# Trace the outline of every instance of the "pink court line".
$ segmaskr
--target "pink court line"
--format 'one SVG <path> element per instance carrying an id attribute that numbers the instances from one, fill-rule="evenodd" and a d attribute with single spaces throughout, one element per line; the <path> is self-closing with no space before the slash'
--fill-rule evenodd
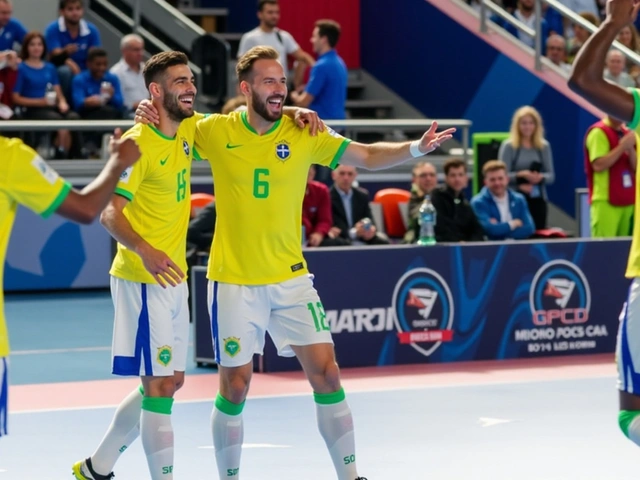
<path id="1" fill-rule="evenodd" d="M 348 393 L 464 386 L 482 386 L 486 385 L 610 377 L 615 376 L 616 370 L 613 354 L 603 354 L 529 360 L 486 361 L 423 365 L 413 365 L 344 369 L 342 373 L 344 388 Z M 139 380 L 135 378 L 62 383 L 23 385 L 10 387 L 10 410 L 13 414 L 49 411 L 104 408 L 117 406 L 124 396 L 139 385 Z M 257 398 L 308 395 L 311 391 L 302 372 L 254 374 L 249 398 Z M 188 375 L 184 386 L 176 396 L 177 402 L 193 402 L 213 400 L 216 394 L 218 381 L 217 374 Z"/>

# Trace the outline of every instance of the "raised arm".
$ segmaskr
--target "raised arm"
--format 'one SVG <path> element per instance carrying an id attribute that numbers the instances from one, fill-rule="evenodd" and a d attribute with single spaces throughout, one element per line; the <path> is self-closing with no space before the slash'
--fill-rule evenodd
<path id="1" fill-rule="evenodd" d="M 437 122 L 433 122 L 431 126 L 421 139 L 411 142 L 402 142 L 396 143 L 380 142 L 372 144 L 364 144 L 353 142 L 349 144 L 340 160 L 340 164 L 364 168 L 370 170 L 378 170 L 387 168 L 427 154 L 438 148 L 441 144 L 451 138 L 456 129 L 453 127 L 437 133 Z"/>
<path id="2" fill-rule="evenodd" d="M 608 0 L 607 5 L 607 17 L 596 32 L 587 41 L 580 50 L 575 60 L 572 74 L 569 80 L 570 88 L 595 106 L 613 117 L 635 126 L 637 122 L 634 118 L 634 96 L 638 93 L 632 93 L 616 85 L 606 81 L 603 77 L 605 58 L 615 38 L 623 27 L 632 23 L 636 18 L 640 4 L 633 0 Z"/>

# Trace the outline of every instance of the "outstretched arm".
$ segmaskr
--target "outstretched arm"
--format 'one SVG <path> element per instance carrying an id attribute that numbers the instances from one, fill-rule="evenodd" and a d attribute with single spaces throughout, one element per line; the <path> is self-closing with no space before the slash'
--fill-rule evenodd
<path id="1" fill-rule="evenodd" d="M 364 168 L 370 170 L 384 169 L 427 154 L 438 148 L 441 144 L 451 138 L 456 129 L 453 127 L 437 133 L 437 122 L 433 122 L 431 126 L 421 139 L 411 142 L 392 143 L 382 142 L 371 144 L 364 144 L 353 142 L 349 144 L 340 160 L 340 164 Z"/>
<path id="2" fill-rule="evenodd" d="M 607 15 L 605 20 L 597 31 L 587 41 L 579 52 L 574 62 L 574 68 L 568 84 L 570 88 L 595 106 L 613 117 L 628 123 L 634 123 L 634 96 L 638 93 L 631 93 L 621 87 L 606 81 L 603 77 L 605 60 L 607 53 L 620 30 L 625 26 L 633 23 L 637 15 L 640 4 L 639 0 L 609 0 L 607 4 Z"/>

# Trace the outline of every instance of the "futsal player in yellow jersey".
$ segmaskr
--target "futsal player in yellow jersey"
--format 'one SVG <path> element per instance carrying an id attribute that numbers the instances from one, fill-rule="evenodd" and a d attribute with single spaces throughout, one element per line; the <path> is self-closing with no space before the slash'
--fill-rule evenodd
<path id="1" fill-rule="evenodd" d="M 608 0 L 606 19 L 580 50 L 574 64 L 574 69 L 568 84 L 572 89 L 610 116 L 628 124 L 631 129 L 640 132 L 640 90 L 635 89 L 626 90 L 603 79 L 605 57 L 617 35 L 624 27 L 633 23 L 637 16 L 640 4 L 637 0 Z M 623 308 L 617 339 L 616 354 L 618 369 L 619 411 L 619 425 L 624 434 L 633 442 L 640 447 L 640 216 L 640 191 L 636 190 L 635 205 L 636 213 L 633 228 L 633 238 L 626 273 L 627 278 L 632 279 L 627 300 Z M 640 189 L 640 182 L 635 183 Z"/>
<path id="2" fill-rule="evenodd" d="M 436 123 L 416 142 L 364 144 L 352 142 L 329 129 L 313 137 L 297 129 L 290 119 L 282 116 L 283 102 L 287 95 L 286 79 L 276 51 L 269 47 L 254 47 L 238 60 L 237 73 L 241 91 L 247 100 L 247 111 L 226 117 L 212 116 L 197 123 L 196 146 L 202 157 L 209 159 L 213 174 L 216 199 L 217 219 L 208 270 L 210 311 L 215 354 L 219 368 L 220 388 L 211 417 L 212 433 L 220 479 L 240 479 L 240 460 L 243 437 L 242 412 L 252 373 L 252 356 L 263 351 L 265 332 L 269 332 L 281 356 L 297 356 L 313 388 L 319 429 L 329 450 L 339 480 L 365 480 L 357 473 L 352 415 L 342 388 L 331 337 L 324 310 L 306 267 L 301 248 L 301 230 L 302 206 L 309 166 L 314 163 L 334 167 L 339 163 L 375 170 L 385 168 L 430 152 L 452 135 L 454 129 L 436 132 Z"/>
<path id="3" fill-rule="evenodd" d="M 0 137 L 0 155 L 2 159 L 0 163 L 0 284 L 2 280 L 6 252 L 18 205 L 23 205 L 46 218 L 55 213 L 79 223 L 91 223 L 110 199 L 120 175 L 140 157 L 140 153 L 134 141 L 114 138 L 110 146 L 111 157 L 97 178 L 81 191 L 76 191 L 32 149 L 19 140 Z M 4 316 L 4 304 L 3 293 L 0 293 L 0 436 L 7 434 L 8 369 L 9 344 L 8 334 Z"/>

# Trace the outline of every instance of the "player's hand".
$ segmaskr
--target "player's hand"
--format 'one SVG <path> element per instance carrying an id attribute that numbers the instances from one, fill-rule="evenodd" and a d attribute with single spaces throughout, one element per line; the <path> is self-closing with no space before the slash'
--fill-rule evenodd
<path id="1" fill-rule="evenodd" d="M 135 123 L 139 123 L 148 124 L 150 123 L 155 125 L 159 124 L 160 119 L 158 110 L 156 109 L 151 100 L 147 99 L 143 99 L 139 104 L 135 112 Z"/>
<path id="2" fill-rule="evenodd" d="M 427 154 L 433 151 L 446 141 L 452 138 L 453 133 L 456 131 L 456 128 L 449 128 L 441 132 L 437 132 L 438 123 L 434 121 L 428 130 L 420 140 L 419 149 L 423 154 Z"/>
<path id="3" fill-rule="evenodd" d="M 167 284 L 173 287 L 181 283 L 185 276 L 181 269 L 162 251 L 149 246 L 139 253 L 145 268 L 154 278 L 162 288 L 166 288 Z"/>
<path id="4" fill-rule="evenodd" d="M 132 165 L 140 158 L 141 154 L 140 150 L 136 142 L 131 138 L 121 139 L 122 132 L 119 128 L 114 131 L 114 135 L 110 137 L 109 147 L 109 151 L 112 158 L 115 158 L 119 166 L 124 170 Z"/>
<path id="5" fill-rule="evenodd" d="M 305 125 L 309 125 L 310 135 L 315 137 L 319 132 L 323 132 L 325 128 L 323 123 L 316 112 L 312 110 L 304 108 L 297 108 L 294 119 L 298 127 L 304 129 Z"/>
<path id="6" fill-rule="evenodd" d="M 637 17 L 640 6 L 640 0 L 608 0 L 606 7 L 606 17 L 605 21 L 614 25 L 620 29 L 625 26 L 634 23 Z"/>

